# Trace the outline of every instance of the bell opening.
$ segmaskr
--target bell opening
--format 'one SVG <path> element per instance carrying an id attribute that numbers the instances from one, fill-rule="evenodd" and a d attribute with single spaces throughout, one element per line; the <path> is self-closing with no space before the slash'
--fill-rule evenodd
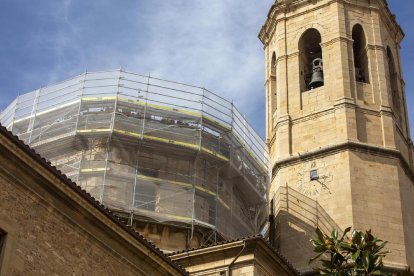
<path id="1" fill-rule="evenodd" d="M 365 36 L 364 31 L 361 25 L 358 24 L 353 27 L 352 34 L 352 39 L 354 40 L 353 45 L 354 64 L 355 74 L 355 80 L 358 82 L 369 83 L 369 69 L 368 62 L 367 45 Z"/>
<path id="2" fill-rule="evenodd" d="M 323 66 L 321 42 L 321 38 L 320 34 L 317 30 L 312 28 L 307 30 L 302 36 L 299 42 L 300 62 L 300 86 L 302 92 L 320 87 L 324 85 Z"/>

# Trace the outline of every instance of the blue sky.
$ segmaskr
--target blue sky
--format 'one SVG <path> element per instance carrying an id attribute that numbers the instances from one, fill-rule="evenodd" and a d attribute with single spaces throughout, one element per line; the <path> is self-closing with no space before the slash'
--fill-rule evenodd
<path id="1" fill-rule="evenodd" d="M 270 7 L 274 0 L 246 0 L 242 1 L 230 0 L 159 0 L 155 1 L 133 0 L 112 1 L 108 0 L 0 0 L 0 59 L 2 71 L 0 75 L 0 110 L 4 109 L 16 96 L 87 71 L 105 70 L 121 68 L 137 73 L 148 74 L 166 79 L 202 86 L 233 101 L 241 111 L 260 133 L 264 137 L 264 51 L 257 35 Z M 414 110 L 409 107 L 414 106 L 414 16 L 414 0 L 388 0 L 390 8 L 405 31 L 406 36 L 401 49 L 406 90 L 412 129 L 414 125 Z"/>

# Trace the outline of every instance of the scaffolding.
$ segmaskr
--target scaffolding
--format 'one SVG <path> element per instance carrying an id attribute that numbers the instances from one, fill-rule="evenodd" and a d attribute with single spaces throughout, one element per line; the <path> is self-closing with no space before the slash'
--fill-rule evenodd
<path id="1" fill-rule="evenodd" d="M 268 187 L 268 154 L 264 143 L 232 103 L 206 89 L 123 71 L 117 71 L 87 72 L 73 78 L 17 97 L 0 115 L 0 122 L 103 204 L 115 211 L 125 214 L 130 224 L 137 219 L 142 219 L 186 225 L 192 232 L 196 225 L 211 230 L 213 234 L 205 233 L 208 239 L 218 234 L 227 240 L 257 233 L 266 217 L 266 198 Z"/>
<path id="2" fill-rule="evenodd" d="M 269 237 L 271 244 L 282 254 L 287 258 L 295 262 L 293 265 L 301 271 L 309 270 L 309 256 L 314 255 L 312 244 L 308 241 L 311 239 L 318 239 L 315 229 L 318 228 L 325 234 L 330 235 L 333 229 L 338 230 L 340 237 L 344 231 L 338 226 L 334 220 L 320 204 L 317 199 L 311 198 L 286 185 L 278 187 L 273 195 L 269 200 L 274 203 L 273 210 L 275 215 L 273 229 L 270 229 L 270 223 L 267 223 L 262 232 L 263 237 Z M 270 239 L 271 234 L 273 239 Z"/>

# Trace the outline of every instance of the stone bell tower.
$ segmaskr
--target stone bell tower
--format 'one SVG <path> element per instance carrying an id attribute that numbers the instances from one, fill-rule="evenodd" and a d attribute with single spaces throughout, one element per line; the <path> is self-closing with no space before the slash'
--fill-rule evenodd
<path id="1" fill-rule="evenodd" d="M 271 7 L 266 21 L 258 36 L 264 45 L 266 65 L 266 115 L 267 141 L 270 149 L 272 170 L 272 181 L 269 199 L 273 200 L 276 217 L 274 245 L 302 272 L 311 270 L 307 262 L 312 255 L 309 241 L 317 225 L 324 231 L 330 231 L 334 226 L 344 230 L 348 225 L 361 230 L 372 229 L 373 233 L 382 239 L 389 241 L 388 248 L 391 252 L 383 261 L 390 270 L 404 270 L 408 265 L 414 268 L 414 186 L 413 145 L 410 137 L 405 94 L 400 61 L 400 43 L 404 35 L 384 0 L 279 0 Z"/>

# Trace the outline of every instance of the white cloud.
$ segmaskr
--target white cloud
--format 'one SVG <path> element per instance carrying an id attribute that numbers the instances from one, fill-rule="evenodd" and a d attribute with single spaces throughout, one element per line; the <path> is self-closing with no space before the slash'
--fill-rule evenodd
<path id="1" fill-rule="evenodd" d="M 262 45 L 256 36 L 273 1 L 238 1 L 234 0 L 186 1 L 149 1 L 144 4 L 111 5 L 106 2 L 97 4 L 90 8 L 89 12 L 84 11 L 81 1 L 68 0 L 61 3 L 53 17 L 57 31 L 52 35 L 46 32 L 36 36 L 36 40 L 40 40 L 50 48 L 53 61 L 53 66 L 48 73 L 48 77 L 43 79 L 44 84 L 62 80 L 85 70 L 106 70 L 118 68 L 124 68 L 130 71 L 145 74 L 149 73 L 162 78 L 202 86 L 228 99 L 233 99 L 238 108 L 252 120 L 261 122 L 260 129 L 263 134 L 264 116 L 263 108 L 264 98 L 264 57 Z M 259 115 L 261 120 L 251 117 Z"/>
<path id="2" fill-rule="evenodd" d="M 239 1 L 235 0 L 167 0 L 149 1 L 125 0 L 121 1 L 105 0 L 94 1 L 88 0 L 39 1 L 35 6 L 24 4 L 25 0 L 15 0 L 5 4 L 5 9 L 0 10 L 0 19 L 7 23 L 0 26 L 0 30 L 6 38 L 0 46 L 0 58 L 4 65 L 0 80 L 3 86 L 0 92 L 0 110 L 19 93 L 27 92 L 48 84 L 66 79 L 85 71 L 106 70 L 121 68 L 138 73 L 145 74 L 149 73 L 162 78 L 204 87 L 228 99 L 233 99 L 237 107 L 260 132 L 264 134 L 264 57 L 263 48 L 257 37 L 258 32 L 265 20 L 269 9 L 275 0 L 256 1 L 252 0 Z M 414 84 L 409 77 L 413 67 L 411 62 L 413 40 L 412 31 L 408 27 L 412 21 L 408 2 L 402 5 L 395 0 L 388 2 L 405 25 L 407 37 L 403 43 L 402 56 L 407 87 L 407 98 L 410 105 L 414 101 L 409 91 Z M 410 109 L 410 118 L 414 116 Z"/>

